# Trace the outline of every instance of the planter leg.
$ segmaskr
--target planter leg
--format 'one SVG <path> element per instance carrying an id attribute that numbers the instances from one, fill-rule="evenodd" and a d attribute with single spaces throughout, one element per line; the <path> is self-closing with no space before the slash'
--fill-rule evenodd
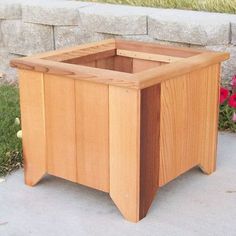
<path id="1" fill-rule="evenodd" d="M 205 117 L 205 123 L 203 127 L 204 133 L 204 145 L 201 149 L 200 162 L 199 166 L 203 173 L 208 174 L 208 175 L 212 173 L 216 170 L 217 145 L 218 139 L 218 126 L 219 104 L 219 100 L 220 68 L 220 64 L 212 66 L 208 69 L 211 72 L 208 80 L 207 81 L 207 97 L 206 101 L 204 119 Z"/>
<path id="2" fill-rule="evenodd" d="M 201 155 L 200 164 L 199 166 L 203 173 L 208 174 L 208 175 L 212 173 L 216 170 L 217 143 L 218 141 L 218 127 L 219 105 L 219 93 L 220 87 L 219 89 L 220 79 L 220 64 L 211 67 L 211 76 L 208 82 L 207 88 L 208 88 L 207 94 L 206 105 L 206 110 L 204 115 L 205 119 L 205 124 L 203 128 L 205 132 L 205 148 L 203 148 Z"/>
<path id="3" fill-rule="evenodd" d="M 139 93 L 135 90 L 110 86 L 109 89 L 109 133 L 110 141 L 110 196 L 125 218 L 130 221 L 137 222 L 139 219 L 139 146 L 139 127 L 138 123 L 139 119 Z"/>
<path id="4" fill-rule="evenodd" d="M 29 71 L 25 70 L 21 70 L 19 73 L 20 80 L 19 84 L 20 90 L 21 122 L 22 130 L 23 156 L 24 156 L 25 176 L 25 183 L 30 186 L 35 185 L 42 177 L 46 171 L 46 149 L 45 126 L 44 97 L 44 87 L 43 74 L 36 72 Z"/>
<path id="5" fill-rule="evenodd" d="M 145 217 L 158 188 L 159 165 L 158 150 L 159 150 L 158 143 L 159 136 L 158 119 L 158 103 L 159 87 L 155 87 L 150 90 L 145 90 L 141 92 L 137 90 L 110 86 L 109 89 L 109 120 L 110 154 L 110 196 L 125 218 L 130 221 L 136 222 Z M 154 97 L 155 101 L 154 106 L 147 106 Z M 153 128 L 155 123 L 157 129 Z"/>

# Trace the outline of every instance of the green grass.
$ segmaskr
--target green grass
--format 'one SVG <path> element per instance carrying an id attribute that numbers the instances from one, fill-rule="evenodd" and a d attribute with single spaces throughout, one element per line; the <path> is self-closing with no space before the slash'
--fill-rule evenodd
<path id="1" fill-rule="evenodd" d="M 19 104 L 18 88 L 14 86 L 5 85 L 1 85 L 0 88 L 0 176 L 3 176 L 18 168 L 22 165 L 22 153 L 21 140 L 16 137 L 16 134 L 20 127 L 14 123 L 16 117 L 20 117 Z"/>
<path id="2" fill-rule="evenodd" d="M 139 6 L 159 7 L 164 8 L 174 8 L 181 9 L 196 10 L 205 11 L 216 12 L 227 13 L 231 13 L 235 14 L 236 12 L 236 1 L 234 0 L 90 0 L 93 2 L 103 2 L 110 3 L 125 4 Z"/>

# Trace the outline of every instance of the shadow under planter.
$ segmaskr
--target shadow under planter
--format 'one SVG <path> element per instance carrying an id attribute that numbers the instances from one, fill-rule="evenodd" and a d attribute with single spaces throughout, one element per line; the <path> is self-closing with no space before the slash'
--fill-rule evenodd
<path id="1" fill-rule="evenodd" d="M 108 193 L 126 219 L 136 222 L 145 217 L 157 190 L 162 186 L 193 167 L 198 165 L 207 175 L 215 171 L 217 136 L 218 102 L 220 71 L 220 62 L 229 58 L 228 54 L 184 48 L 177 48 L 156 44 L 113 39 L 45 53 L 25 58 L 11 60 L 11 66 L 19 68 L 21 113 L 23 137 L 23 148 L 25 164 L 25 182 L 29 185 L 35 185 L 46 172 Z"/>

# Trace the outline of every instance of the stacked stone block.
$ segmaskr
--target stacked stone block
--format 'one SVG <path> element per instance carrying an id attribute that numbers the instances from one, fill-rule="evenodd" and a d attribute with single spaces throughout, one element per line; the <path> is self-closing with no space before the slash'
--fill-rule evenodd
<path id="1" fill-rule="evenodd" d="M 13 71 L 8 65 L 9 59 L 17 57 L 79 44 L 110 38 L 121 38 L 148 41 L 187 47 L 197 47 L 220 51 L 227 51 L 231 53 L 231 59 L 223 64 L 223 80 L 228 81 L 232 75 L 236 73 L 236 15 L 190 11 L 167 9 L 161 9 L 104 4 L 86 2 L 58 0 L 36 0 L 32 1 L 24 0 L 0 0 L 0 71 L 5 72 L 5 80 L 12 82 L 17 81 Z"/>

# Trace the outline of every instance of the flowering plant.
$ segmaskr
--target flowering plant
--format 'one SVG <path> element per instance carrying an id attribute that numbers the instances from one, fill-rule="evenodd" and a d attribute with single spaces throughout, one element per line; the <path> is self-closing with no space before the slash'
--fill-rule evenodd
<path id="1" fill-rule="evenodd" d="M 236 76 L 235 74 L 232 78 L 231 83 L 226 87 L 221 87 L 220 90 L 220 104 L 219 123 L 219 129 L 222 130 L 227 130 L 231 131 L 236 132 Z"/>

